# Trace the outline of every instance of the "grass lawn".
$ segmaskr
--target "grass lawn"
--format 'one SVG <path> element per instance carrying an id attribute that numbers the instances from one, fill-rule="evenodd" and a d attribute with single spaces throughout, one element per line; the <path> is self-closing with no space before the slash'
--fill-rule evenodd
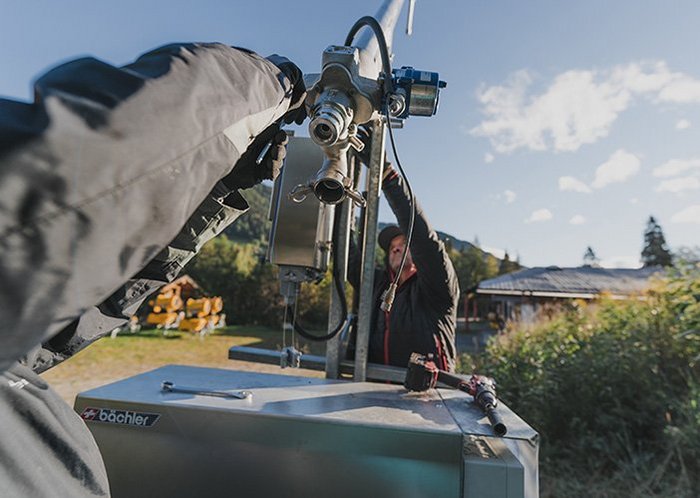
<path id="1" fill-rule="evenodd" d="M 281 330 L 252 326 L 229 326 L 204 337 L 186 332 L 171 331 L 165 336 L 161 330 L 146 330 L 133 334 L 123 332 L 113 339 L 108 336 L 98 341 L 61 364 L 43 373 L 42 376 L 71 406 L 77 393 L 168 364 L 175 364 L 287 374 L 323 377 L 323 372 L 294 369 L 281 369 L 277 366 L 229 360 L 228 351 L 231 346 L 249 346 L 278 350 L 282 344 L 282 334 Z M 324 345 L 315 343 L 301 343 L 297 347 L 306 353 L 325 355 Z"/>

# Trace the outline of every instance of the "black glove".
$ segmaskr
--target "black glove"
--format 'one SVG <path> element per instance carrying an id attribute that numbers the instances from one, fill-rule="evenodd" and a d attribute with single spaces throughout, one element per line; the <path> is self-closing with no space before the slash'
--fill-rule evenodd
<path id="1" fill-rule="evenodd" d="M 370 162 L 370 154 L 372 138 L 370 129 L 365 126 L 358 127 L 357 137 L 361 140 L 364 145 L 363 150 L 359 152 L 355 150 L 355 153 L 357 157 L 364 166 L 368 167 Z M 395 171 L 392 166 L 391 162 L 387 160 L 385 151 L 383 174 L 383 180 L 395 175 Z"/>
<path id="2" fill-rule="evenodd" d="M 290 80 L 292 87 L 289 110 L 282 118 L 283 122 L 288 124 L 295 123 L 299 125 L 302 124 L 307 115 L 304 103 L 306 96 L 306 90 L 301 70 L 287 58 L 276 54 L 267 57 L 267 59 L 278 67 L 286 77 Z"/>
<path id="3" fill-rule="evenodd" d="M 368 166 L 370 161 L 370 155 L 371 145 L 372 139 L 370 130 L 365 126 L 358 127 L 357 136 L 364 145 L 363 150 L 359 152 L 354 149 L 357 156 L 362 163 L 366 166 Z"/>
<path id="4" fill-rule="evenodd" d="M 235 164 L 233 170 L 221 180 L 230 190 L 250 188 L 266 179 L 273 180 L 278 176 L 286 154 L 286 146 L 288 139 L 286 132 L 280 129 L 280 122 L 275 122 L 259 134 Z M 271 146 L 264 156 L 260 164 L 256 164 L 260 154 L 270 141 Z"/>

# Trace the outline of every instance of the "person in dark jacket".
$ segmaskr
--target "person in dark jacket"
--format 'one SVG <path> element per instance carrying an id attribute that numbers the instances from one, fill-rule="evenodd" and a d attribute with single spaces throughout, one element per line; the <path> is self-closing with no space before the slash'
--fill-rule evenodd
<path id="1" fill-rule="evenodd" d="M 248 51 L 219 44 L 175 44 L 148 53 L 121 69 L 89 57 L 60 65 L 35 81 L 35 102 L 26 104 L 0 98 L 0 295 L 0 456 L 0 494 L 4 497 L 61 497 L 110 496 L 106 473 L 94 439 L 76 413 L 37 375 L 119 326 L 154 291 L 174 278 L 201 247 L 249 208 L 240 190 L 277 175 L 284 156 L 286 137 L 279 123 L 304 120 L 304 86 L 300 69 L 278 55 L 266 59 Z M 269 142 L 273 146 L 259 165 L 256 159 Z"/>
<path id="2" fill-rule="evenodd" d="M 421 207 L 417 204 L 412 240 L 391 310 L 387 313 L 381 309 L 382 295 L 396 276 L 406 244 L 411 207 L 409 194 L 402 179 L 387 162 L 383 173 L 382 189 L 399 224 L 384 227 L 378 237 L 379 244 L 386 253 L 385 268 L 376 272 L 375 279 L 368 362 L 406 367 L 411 353 L 433 354 L 439 368 L 454 372 L 456 356 L 455 335 L 459 288 L 456 274 L 443 243 L 431 227 Z M 359 285 L 359 272 L 352 270 L 349 274 L 350 282 L 356 289 Z"/>

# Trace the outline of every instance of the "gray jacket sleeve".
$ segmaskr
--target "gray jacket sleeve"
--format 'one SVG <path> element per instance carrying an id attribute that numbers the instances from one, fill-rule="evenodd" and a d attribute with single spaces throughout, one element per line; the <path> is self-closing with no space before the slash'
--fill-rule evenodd
<path id="1" fill-rule="evenodd" d="M 169 244 L 222 177 L 226 175 L 255 136 L 288 110 L 291 84 L 274 65 L 257 55 L 218 44 L 169 45 L 147 54 L 128 66 L 116 68 L 94 59 L 82 59 L 59 66 L 40 78 L 35 85 L 36 101 L 30 105 L 0 99 L 0 282 L 0 371 L 98 305 L 104 307 L 121 291 L 129 302 L 140 293 L 137 273 L 154 259 L 167 265 L 175 246 Z"/>
<path id="2" fill-rule="evenodd" d="M 248 210 L 247 201 L 236 191 L 231 192 L 219 181 L 212 191 L 196 210 L 175 238 L 151 261 L 139 272 L 103 302 L 90 308 L 83 314 L 43 344 L 32 349 L 22 361 L 38 374 L 62 362 L 100 338 L 110 333 L 113 329 L 126 323 L 129 318 L 151 294 L 164 285 L 174 280 L 185 266 L 199 251 L 204 244 L 218 235 L 237 218 Z"/>

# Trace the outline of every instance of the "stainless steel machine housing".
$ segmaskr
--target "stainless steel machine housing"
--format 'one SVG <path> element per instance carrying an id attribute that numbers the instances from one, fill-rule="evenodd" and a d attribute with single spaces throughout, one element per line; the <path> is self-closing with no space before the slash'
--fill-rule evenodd
<path id="1" fill-rule="evenodd" d="M 420 394 L 407 392 L 401 386 L 179 366 L 167 366 L 80 394 L 74 404 L 95 437 L 105 460 L 113 497 L 269 497 L 340 498 L 347 497 L 534 498 L 538 496 L 537 471 L 538 435 L 505 406 L 500 407 L 509 428 L 508 438 L 495 438 L 483 414 L 469 402 L 471 398 L 455 390 L 439 389 Z M 206 390 L 247 390 L 253 394 L 245 400 L 160 391 L 163 380 Z"/>

